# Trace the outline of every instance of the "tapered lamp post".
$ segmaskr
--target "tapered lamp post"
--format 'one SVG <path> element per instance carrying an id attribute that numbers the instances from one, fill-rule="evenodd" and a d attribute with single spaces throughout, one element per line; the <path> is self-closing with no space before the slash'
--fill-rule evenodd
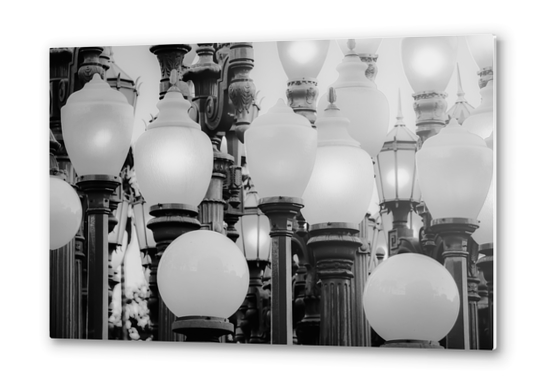
<path id="1" fill-rule="evenodd" d="M 150 208 L 149 212 L 154 217 L 148 224 L 156 241 L 157 253 L 153 261 L 149 281 L 152 296 L 149 304 L 154 328 L 153 333 L 156 340 L 173 340 L 175 336 L 171 331 L 171 324 L 175 319 L 159 297 L 156 275 L 160 257 L 171 242 L 183 233 L 200 228 L 200 224 L 197 218 L 198 206 L 204 197 L 210 182 L 213 168 L 213 153 L 211 141 L 201 130 L 200 126 L 191 119 L 187 112 L 191 104 L 186 101 L 178 88 L 172 85 L 158 104 L 159 114 L 157 119 L 151 123 L 137 141 L 134 150 L 134 159 L 138 182 L 142 195 Z M 172 70 L 171 84 L 177 84 L 176 70 Z"/>
<path id="2" fill-rule="evenodd" d="M 470 236 L 478 227 L 477 218 L 486 197 L 492 178 L 493 159 L 492 152 L 480 137 L 467 131 L 453 119 L 446 128 L 426 141 L 422 149 L 417 152 L 416 159 L 419 177 L 420 188 L 426 204 L 432 215 L 431 229 L 442 237 L 444 250 L 443 255 L 445 267 L 450 271 L 459 289 L 461 302 L 458 320 L 448 335 L 447 348 L 470 349 L 469 336 L 468 295 L 467 273 L 468 261 L 467 242 Z"/>
<path id="3" fill-rule="evenodd" d="M 291 238 L 293 234 L 293 222 L 303 206 L 302 196 L 311 175 L 316 155 L 317 134 L 307 119 L 297 114 L 280 99 L 269 112 L 255 119 L 251 126 L 245 133 L 247 161 L 254 184 L 260 195 L 259 208 L 269 218 L 271 230 L 271 270 L 272 274 L 271 293 L 272 301 L 271 344 L 293 344 L 292 311 Z"/>
<path id="4" fill-rule="evenodd" d="M 330 104 L 316 122 L 318 129 L 318 146 L 314 168 L 310 180 L 303 196 L 306 205 L 302 210 L 303 216 L 309 224 L 309 237 L 308 246 L 313 252 L 319 277 L 322 283 L 321 294 L 321 311 L 320 344 L 325 345 L 353 345 L 354 341 L 352 295 L 363 293 L 352 289 L 353 266 L 357 251 L 362 243 L 359 237 L 359 224 L 364 218 L 371 201 L 374 175 L 371 158 L 348 133 L 347 129 L 349 122 L 342 114 L 335 104 L 335 94 L 332 87 L 328 95 Z"/>
<path id="5" fill-rule="evenodd" d="M 448 271 L 439 263 L 424 255 L 412 253 L 406 253 L 397 255 L 384 261 L 372 273 L 367 282 L 363 298 L 363 308 L 372 327 L 386 342 L 381 347 L 412 348 L 426 348 L 443 349 L 437 342 L 446 336 L 456 321 L 459 312 L 460 304 L 459 293 L 454 280 Z"/>
<path id="6" fill-rule="evenodd" d="M 86 194 L 88 198 L 87 216 L 88 220 L 88 288 L 87 337 L 91 339 L 107 339 L 108 269 L 108 235 L 109 197 L 120 183 L 119 174 L 128 153 L 133 129 L 133 108 L 122 93 L 111 89 L 96 72 L 91 80 L 79 91 L 72 94 L 61 111 L 63 136 L 66 149 L 78 176 L 77 184 Z"/>

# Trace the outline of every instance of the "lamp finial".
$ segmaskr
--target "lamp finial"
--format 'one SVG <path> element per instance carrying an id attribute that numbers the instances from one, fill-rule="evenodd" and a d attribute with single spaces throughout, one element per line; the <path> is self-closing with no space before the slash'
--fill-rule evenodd
<path id="1" fill-rule="evenodd" d="M 333 109 L 334 110 L 339 110 L 339 108 L 335 105 L 336 99 L 337 101 L 336 90 L 333 88 L 335 87 L 329 87 L 328 92 L 328 97 L 327 97 L 329 104 L 327 108 L 325 109 L 326 111 L 329 110 Z"/>
<path id="2" fill-rule="evenodd" d="M 356 45 L 355 39 L 348 39 L 347 42 L 347 46 L 350 51 L 353 51 Z"/>
<path id="3" fill-rule="evenodd" d="M 177 92 L 181 92 L 181 90 L 177 87 L 177 83 L 179 79 L 178 73 L 177 69 L 172 69 L 170 73 L 169 80 L 169 81 L 171 85 L 169 89 L 168 88 L 168 92 L 173 91 Z"/>

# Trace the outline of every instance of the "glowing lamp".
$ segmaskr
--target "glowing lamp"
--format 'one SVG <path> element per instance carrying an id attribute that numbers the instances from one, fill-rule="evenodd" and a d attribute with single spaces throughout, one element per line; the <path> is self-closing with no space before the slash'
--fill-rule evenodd
<path id="1" fill-rule="evenodd" d="M 416 162 L 421 193 L 426 204 L 434 219 L 447 218 L 456 218 L 473 219 L 477 218 L 486 197 L 492 179 L 493 161 L 492 150 L 487 147 L 483 139 L 460 126 L 456 120 L 452 119 L 447 127 L 441 130 L 440 133 L 428 139 L 417 153 Z"/>
<path id="2" fill-rule="evenodd" d="M 480 70 L 485 69 L 483 68 L 493 67 L 493 61 L 495 41 L 495 37 L 490 34 L 481 34 L 479 35 L 472 35 L 466 36 L 466 40 L 471 54 Z"/>
<path id="3" fill-rule="evenodd" d="M 308 120 L 302 116 L 295 113 L 290 107 L 286 106 L 283 100 L 279 99 L 275 106 L 266 113 L 255 119 L 245 134 L 245 149 L 252 179 L 259 194 L 260 198 L 281 196 L 301 198 L 311 175 L 316 155 L 317 139 L 317 132 L 311 126 Z"/>
<path id="4" fill-rule="evenodd" d="M 478 216 L 479 226 L 477 230 L 472 234 L 472 237 L 479 245 L 493 243 L 494 241 L 493 222 L 494 218 L 493 214 L 494 208 L 494 192 L 495 178 L 493 178 L 492 182 L 485 201 L 480 212 Z"/>
<path id="5" fill-rule="evenodd" d="M 439 263 L 431 258 L 424 255 L 412 253 L 405 253 L 396 255 L 385 260 L 374 269 L 368 279 L 364 290 L 363 303 L 364 311 L 371 326 L 385 341 L 412 340 L 437 342 L 446 336 L 455 324 L 459 311 L 460 299 L 457 285 L 448 271 Z"/>
<path id="6" fill-rule="evenodd" d="M 444 92 L 449 82 L 456 64 L 457 48 L 457 37 L 412 37 L 402 39 L 401 51 L 403 67 L 407 78 L 411 86 L 415 93 L 429 91 Z"/>
<path id="7" fill-rule="evenodd" d="M 157 272 L 157 283 L 160 294 L 165 304 L 177 317 L 194 316 L 207 316 L 225 318 L 230 317 L 242 304 L 248 291 L 249 277 L 248 267 L 244 256 L 236 244 L 226 237 L 213 231 L 200 230 L 185 233 L 172 242 L 166 249 L 160 261 Z"/>
<path id="8" fill-rule="evenodd" d="M 99 74 L 95 74 L 93 78 L 79 91 L 73 93 L 68 99 L 61 111 L 62 128 L 64 143 L 67 152 L 78 176 L 93 175 L 108 175 L 117 176 L 120 171 L 128 153 L 132 137 L 134 113 L 133 108 L 122 93 L 113 89 L 100 78 Z"/>
<path id="9" fill-rule="evenodd" d="M 469 131 L 485 139 L 493 132 L 494 126 L 494 122 L 493 117 L 494 113 L 493 106 L 493 80 L 487 82 L 486 86 L 480 89 L 481 99 L 481 103 L 470 115 L 463 123 L 463 127 Z"/>
<path id="10" fill-rule="evenodd" d="M 271 244 L 269 219 L 258 209 L 258 203 L 259 199 L 258 194 L 255 190 L 250 190 L 247 194 L 244 204 L 244 214 L 239 220 L 236 227 L 240 235 L 237 240 L 237 244 L 244 254 L 247 260 L 256 260 L 269 261 Z"/>
<path id="11" fill-rule="evenodd" d="M 62 247 L 69 243 L 75 236 L 81 225 L 82 215 L 82 207 L 79 197 L 71 185 L 59 178 L 55 177 L 50 177 L 50 249 L 54 250 Z"/>
<path id="12" fill-rule="evenodd" d="M 368 38 L 366 39 L 355 39 L 355 46 L 353 50 L 356 54 L 376 54 L 377 51 L 382 41 L 382 38 Z M 350 52 L 350 48 L 348 46 L 348 39 L 336 40 L 339 46 L 344 55 L 346 55 Z"/>
<path id="13" fill-rule="evenodd" d="M 207 135 L 201 131 L 201 127 L 190 118 L 187 112 L 191 105 L 183 97 L 178 88 L 172 87 L 157 105 L 159 112 L 158 118 L 150 124 L 137 141 L 134 150 L 135 169 L 137 170 L 138 183 L 142 194 L 149 205 L 178 203 L 198 206 L 205 196 L 211 179 L 213 164 L 213 152 L 211 142 Z"/>
<path id="14" fill-rule="evenodd" d="M 278 54 L 284 70 L 289 80 L 295 80 L 304 78 L 313 79 L 317 78 L 326 58 L 327 52 L 329 48 L 329 40 L 309 40 L 305 41 L 277 41 Z"/>
<path id="15" fill-rule="evenodd" d="M 367 63 L 361 61 L 355 52 L 351 50 L 337 67 L 339 77 L 331 86 L 336 90 L 337 98 L 337 106 L 349 121 L 348 132 L 372 158 L 380 152 L 387 134 L 389 118 L 389 104 L 384 94 L 378 90 L 375 83 L 366 77 Z M 318 114 L 322 114 L 327 106 L 327 99 L 324 95 L 318 102 Z M 354 47 L 353 40 L 350 40 L 350 48 Z"/>
<path id="16" fill-rule="evenodd" d="M 347 129 L 349 122 L 334 103 L 333 90 L 330 90 L 330 105 L 316 121 L 318 129 L 318 144 L 314 168 L 309 182 L 303 196 L 305 206 L 302 210 L 305 220 L 310 224 L 333 222 L 360 223 L 364 218 L 368 210 L 373 191 L 373 183 L 374 175 L 371 158 L 348 133 Z"/>

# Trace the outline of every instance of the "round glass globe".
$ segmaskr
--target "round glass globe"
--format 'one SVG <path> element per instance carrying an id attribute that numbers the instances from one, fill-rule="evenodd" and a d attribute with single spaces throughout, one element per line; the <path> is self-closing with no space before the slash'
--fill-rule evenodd
<path id="1" fill-rule="evenodd" d="M 75 236 L 81 225 L 82 215 L 82 206 L 79 197 L 71 185 L 61 179 L 54 177 L 50 177 L 50 249 L 54 250 L 62 247 L 69 243 Z"/>
<path id="2" fill-rule="evenodd" d="M 177 203 L 198 206 L 205 196 L 211 179 L 213 166 L 213 153 L 211 141 L 198 124 L 191 120 L 187 113 L 190 103 L 184 99 L 180 92 L 169 91 L 158 104 L 160 113 L 157 119 L 148 126 L 146 131 L 139 137 L 134 148 L 134 161 L 141 193 L 149 205 Z"/>
<path id="3" fill-rule="evenodd" d="M 494 213 L 494 190 L 495 178 L 493 178 L 490 188 L 488 192 L 487 197 L 482 208 L 478 217 L 479 223 L 479 228 L 472 234 L 472 238 L 480 245 L 494 242 L 493 222 L 494 218 L 493 211 Z"/>
<path id="4" fill-rule="evenodd" d="M 250 127 L 245 133 L 245 148 L 251 176 L 260 198 L 280 196 L 301 198 L 312 172 L 316 155 L 317 141 L 317 133 L 306 118 L 297 114 L 280 99 L 266 114 L 260 116 L 254 120 Z"/>
<path id="5" fill-rule="evenodd" d="M 460 298 L 456 283 L 448 271 L 440 263 L 427 256 L 413 253 L 397 254 L 385 260 L 375 268 L 369 277 L 366 284 L 363 297 L 363 307 L 368 320 L 372 328 L 386 341 L 402 340 L 439 341 L 447 335 L 455 323 L 459 312 Z"/>
<path id="6" fill-rule="evenodd" d="M 248 267 L 244 256 L 236 244 L 225 236 L 212 231 L 199 230 L 183 234 L 171 243 L 166 249 L 160 261 L 157 272 L 157 282 L 160 294 L 165 304 L 177 317 L 192 316 L 207 316 L 225 318 L 230 317 L 242 304 L 248 291 L 249 277 Z"/>
<path id="7" fill-rule="evenodd" d="M 69 97 L 65 106 L 61 108 L 62 130 L 65 147 L 76 172 L 79 176 L 90 175 L 118 175 L 129 151 L 132 137 L 134 116 L 133 108 L 122 93 L 113 89 L 96 74 L 92 80 L 86 84 L 81 90 L 74 93 Z"/>
<path id="8" fill-rule="evenodd" d="M 446 128 L 442 129 L 438 134 L 428 139 L 416 155 L 416 165 L 418 172 L 418 179 L 421 193 L 433 219 L 448 218 L 458 218 L 473 219 L 477 218 L 486 198 L 491 182 L 493 170 L 493 157 L 492 150 L 487 147 L 483 139 L 476 135 L 469 132 L 458 124 L 457 120 L 452 119 Z"/>
<path id="9" fill-rule="evenodd" d="M 411 86 L 415 93 L 426 91 L 433 91 L 444 92 L 449 82 L 454 70 L 456 64 L 457 48 L 457 37 L 411 37 L 402 39 L 401 51 L 403 67 L 407 78 Z"/>
<path id="10" fill-rule="evenodd" d="M 493 57 L 494 53 L 495 37 L 490 34 L 482 34 L 478 35 L 472 35 L 466 36 L 466 40 L 471 54 L 480 70 L 484 68 L 493 67 Z"/>
<path id="11" fill-rule="evenodd" d="M 305 78 L 317 78 L 326 58 L 329 47 L 329 40 L 303 40 L 299 41 L 277 41 L 278 54 L 284 70 L 289 80 Z"/>

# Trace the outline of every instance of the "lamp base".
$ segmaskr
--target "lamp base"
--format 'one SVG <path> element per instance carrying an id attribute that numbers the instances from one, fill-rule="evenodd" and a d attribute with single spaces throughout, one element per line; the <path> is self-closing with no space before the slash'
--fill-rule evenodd
<path id="1" fill-rule="evenodd" d="M 227 319 L 218 317 L 202 316 L 186 316 L 178 318 L 173 324 L 172 327 L 173 332 L 184 334 L 186 337 L 186 342 L 219 342 L 219 338 L 224 335 L 233 334 L 234 326 Z"/>
<path id="2" fill-rule="evenodd" d="M 436 342 L 432 341 L 418 340 L 394 340 L 390 341 L 387 341 L 379 347 L 384 348 L 406 348 L 427 349 L 445 349 L 441 345 Z"/>

